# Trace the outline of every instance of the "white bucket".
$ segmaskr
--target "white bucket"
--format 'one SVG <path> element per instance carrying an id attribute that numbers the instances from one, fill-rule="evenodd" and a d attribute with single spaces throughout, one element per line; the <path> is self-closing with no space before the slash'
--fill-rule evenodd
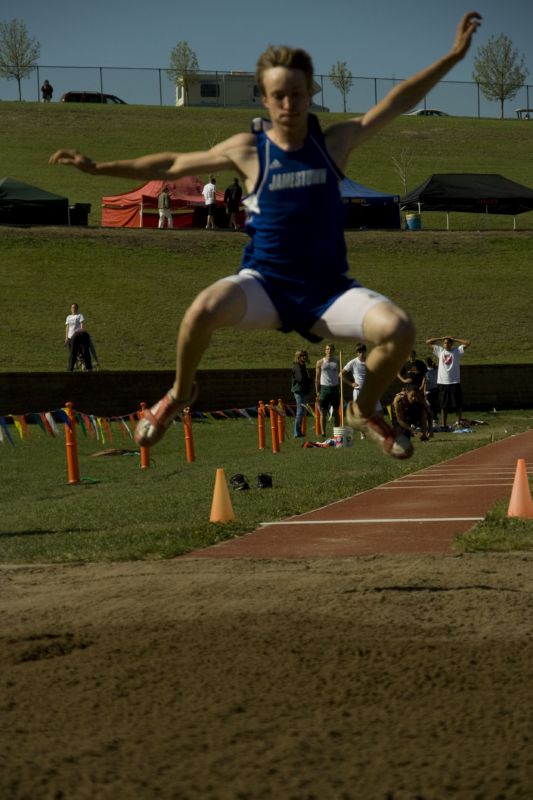
<path id="1" fill-rule="evenodd" d="M 334 440 L 335 438 L 336 447 L 353 447 L 353 429 L 347 425 L 343 427 L 334 427 L 333 432 Z"/>

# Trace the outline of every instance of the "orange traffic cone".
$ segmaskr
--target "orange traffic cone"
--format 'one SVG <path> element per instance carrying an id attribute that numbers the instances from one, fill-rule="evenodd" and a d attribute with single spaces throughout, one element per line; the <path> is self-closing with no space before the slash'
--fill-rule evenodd
<path id="1" fill-rule="evenodd" d="M 217 468 L 216 473 L 210 517 L 210 522 L 217 523 L 227 523 L 235 520 L 235 516 L 223 468 Z"/>
<path id="2" fill-rule="evenodd" d="M 512 491 L 507 516 L 510 517 L 533 518 L 533 503 L 527 473 L 525 458 L 518 459 Z"/>

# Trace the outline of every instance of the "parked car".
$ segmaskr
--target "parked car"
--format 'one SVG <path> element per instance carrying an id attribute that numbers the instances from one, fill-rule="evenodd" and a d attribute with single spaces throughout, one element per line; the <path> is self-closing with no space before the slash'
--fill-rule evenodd
<path id="1" fill-rule="evenodd" d="M 123 100 L 115 95 L 97 92 L 77 91 L 73 91 L 63 94 L 59 101 L 64 102 L 89 103 L 123 104 L 127 104 Z"/>
<path id="2" fill-rule="evenodd" d="M 420 108 L 407 113 L 407 115 L 420 116 L 450 116 L 447 114 L 439 110 L 426 108 Z"/>

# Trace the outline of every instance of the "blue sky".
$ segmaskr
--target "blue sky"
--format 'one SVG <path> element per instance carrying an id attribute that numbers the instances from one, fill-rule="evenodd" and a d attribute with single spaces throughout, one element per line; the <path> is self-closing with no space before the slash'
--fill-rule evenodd
<path id="1" fill-rule="evenodd" d="M 185 39 L 197 54 L 200 67 L 207 70 L 253 70 L 257 56 L 269 43 L 283 43 L 305 47 L 313 57 L 316 72 L 326 74 L 337 60 L 345 61 L 355 76 L 404 78 L 425 66 L 450 48 L 458 20 L 464 12 L 474 8 L 483 15 L 483 25 L 467 58 L 448 75 L 451 81 L 471 81 L 474 51 L 492 35 L 507 34 L 520 53 L 524 54 L 530 73 L 528 82 L 533 85 L 533 3 L 529 0 L 489 0 L 472 4 L 457 0 L 400 2 L 394 0 L 327 0 L 321 3 L 310 0 L 271 0 L 267 2 L 232 0 L 160 0 L 147 4 L 122 0 L 1 0 L 0 19 L 7 20 L 16 17 L 25 21 L 29 32 L 41 43 L 40 64 L 48 66 L 85 66 L 166 68 L 170 52 L 178 41 Z M 0 97 L 8 98 L 0 82 Z M 65 88 L 90 88 L 73 85 Z"/>

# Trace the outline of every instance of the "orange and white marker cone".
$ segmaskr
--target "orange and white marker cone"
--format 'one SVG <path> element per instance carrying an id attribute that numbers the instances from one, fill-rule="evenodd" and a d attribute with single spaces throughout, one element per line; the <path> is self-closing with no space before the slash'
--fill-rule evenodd
<path id="1" fill-rule="evenodd" d="M 234 521 L 235 517 L 225 475 L 224 468 L 217 468 L 210 516 L 210 522 L 217 523 L 226 523 Z"/>
<path id="2" fill-rule="evenodd" d="M 73 404 L 70 402 L 66 402 L 66 412 L 71 425 L 65 424 L 65 436 L 68 485 L 74 485 L 80 483 L 80 474 L 76 438 L 76 433 L 75 429 L 76 421 L 73 409 Z"/>
<path id="3" fill-rule="evenodd" d="M 518 459 L 513 486 L 507 516 L 510 517 L 533 518 L 533 502 L 530 489 L 525 460 L 524 458 Z"/>
<path id="4" fill-rule="evenodd" d="M 258 446 L 260 450 L 265 449 L 265 421 L 266 411 L 264 403 L 261 399 L 258 405 Z"/>
<path id="5" fill-rule="evenodd" d="M 184 433 L 186 457 L 187 463 L 191 463 L 195 461 L 195 452 L 192 425 L 192 417 L 190 413 L 190 408 L 183 409 L 182 416 Z"/>
<path id="6" fill-rule="evenodd" d="M 270 422 L 271 428 L 271 432 L 272 450 L 273 454 L 278 454 L 280 451 L 280 445 L 278 431 L 277 414 L 278 414 L 277 410 L 275 406 L 275 401 L 272 399 L 269 404 Z"/>
<path id="7" fill-rule="evenodd" d="M 141 469 L 145 470 L 150 468 L 150 448 L 145 446 L 140 446 L 140 461 Z M 145 401 L 140 403 L 141 410 L 139 416 L 141 419 L 144 415 L 144 412 L 147 407 Z"/>

